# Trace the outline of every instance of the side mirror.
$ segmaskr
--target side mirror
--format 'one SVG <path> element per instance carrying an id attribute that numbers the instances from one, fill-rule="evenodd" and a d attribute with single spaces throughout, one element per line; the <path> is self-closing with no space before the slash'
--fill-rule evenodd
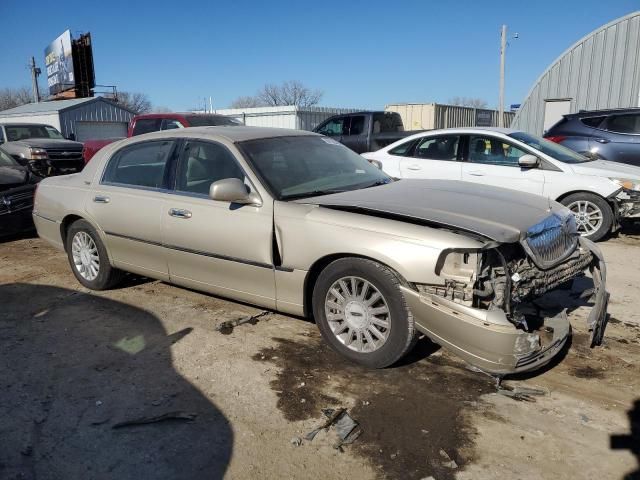
<path id="1" fill-rule="evenodd" d="M 523 168 L 535 168 L 539 166 L 539 159 L 534 155 L 530 154 L 526 154 L 519 157 L 518 162 L 519 166 Z"/>
<path id="2" fill-rule="evenodd" d="M 251 205 L 258 206 L 262 205 L 262 202 L 259 196 L 255 193 L 249 192 L 248 188 L 240 179 L 234 178 L 227 178 L 215 182 L 210 185 L 209 195 L 212 200 Z"/>

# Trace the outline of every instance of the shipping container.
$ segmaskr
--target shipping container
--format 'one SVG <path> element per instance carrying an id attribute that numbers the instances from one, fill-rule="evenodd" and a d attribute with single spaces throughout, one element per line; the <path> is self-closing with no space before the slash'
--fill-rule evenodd
<path id="1" fill-rule="evenodd" d="M 399 113 L 407 131 L 416 130 L 424 130 L 459 127 L 488 126 L 498 126 L 498 111 L 492 110 L 433 103 L 417 104 L 393 104 L 385 106 L 385 110 Z M 509 127 L 514 116 L 513 112 L 504 112 L 504 126 Z"/>
<path id="2" fill-rule="evenodd" d="M 276 106 L 278 107 L 262 107 L 231 109 L 220 109 L 213 112 L 214 113 L 232 117 L 240 121 L 247 126 L 272 127 L 279 128 L 299 129 L 311 131 L 322 122 L 333 115 L 357 112 L 360 109 L 320 107 Z"/>

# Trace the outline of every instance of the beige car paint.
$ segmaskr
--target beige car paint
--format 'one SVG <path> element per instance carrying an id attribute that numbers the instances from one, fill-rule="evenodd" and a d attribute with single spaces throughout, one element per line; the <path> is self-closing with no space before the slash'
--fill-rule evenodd
<path id="1" fill-rule="evenodd" d="M 62 224 L 69 215 L 84 218 L 96 228 L 114 266 L 174 283 L 301 316 L 309 310 L 305 304 L 305 285 L 308 272 L 323 259 L 335 256 L 358 256 L 371 258 L 392 268 L 407 282 L 430 284 L 444 283 L 434 270 L 438 258 L 447 249 L 480 249 L 486 244 L 481 240 L 443 228 L 437 228 L 373 216 L 357 214 L 299 202 L 282 202 L 273 199 L 252 170 L 223 127 L 203 127 L 148 134 L 114 143 L 101 150 L 80 174 L 48 178 L 40 184 L 34 207 L 34 220 L 40 236 L 58 248 L 63 248 Z M 262 200 L 262 206 L 233 206 L 227 202 L 215 202 L 208 198 L 100 184 L 101 175 L 112 154 L 124 145 L 155 139 L 195 138 L 220 142 L 233 153 L 247 175 L 247 182 Z M 405 288 L 404 292 L 420 330 L 480 368 L 500 374 L 515 371 L 516 357 L 527 353 L 518 349 L 527 335 L 504 318 L 504 312 L 491 312 L 471 308 Z M 256 138 L 283 135 L 313 135 L 305 132 L 276 129 L 234 128 L 234 134 Z M 547 362 L 566 340 L 566 335 L 553 349 L 523 371 Z M 190 212 L 190 218 L 175 218 L 168 214 L 172 207 Z M 272 249 L 273 226 L 281 263 L 276 265 Z M 109 203 L 95 203 L 95 196 L 109 196 Z"/>

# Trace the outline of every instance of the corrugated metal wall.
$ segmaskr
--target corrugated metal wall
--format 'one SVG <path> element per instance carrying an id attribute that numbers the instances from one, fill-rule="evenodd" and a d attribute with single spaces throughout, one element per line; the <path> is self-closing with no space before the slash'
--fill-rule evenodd
<path id="1" fill-rule="evenodd" d="M 545 100 L 571 99 L 571 112 L 610 108 L 624 108 L 640 106 L 640 12 L 635 12 L 601 27 L 579 41 L 562 54 L 541 76 L 530 91 L 517 113 L 513 123 L 514 127 L 539 135 L 543 133 Z"/>
<path id="2" fill-rule="evenodd" d="M 333 115 L 356 112 L 360 110 L 352 109 L 324 107 L 310 107 L 281 106 L 277 107 L 259 107 L 239 109 L 223 109 L 217 110 L 213 113 L 234 117 L 246 125 L 251 126 L 284 128 L 308 130 L 312 130 L 323 121 Z"/>
<path id="3" fill-rule="evenodd" d="M 406 130 L 424 130 L 446 128 L 482 126 L 497 126 L 498 114 L 497 110 L 479 109 L 468 107 L 430 103 L 428 104 L 401 104 L 387 105 L 384 110 L 398 112 L 401 116 Z M 504 126 L 508 128 L 515 115 L 511 112 L 504 112 Z M 478 122 L 479 118 L 483 118 L 488 120 L 486 123 Z"/>
<path id="4" fill-rule="evenodd" d="M 129 123 L 134 114 L 118 106 L 98 98 L 97 101 L 79 105 L 60 112 L 60 130 L 67 138 L 72 132 L 75 136 L 75 122 L 112 122 Z"/>

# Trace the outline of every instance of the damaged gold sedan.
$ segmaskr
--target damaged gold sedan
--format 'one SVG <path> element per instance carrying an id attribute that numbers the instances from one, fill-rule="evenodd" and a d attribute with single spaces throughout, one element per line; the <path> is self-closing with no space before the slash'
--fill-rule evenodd
<path id="1" fill-rule="evenodd" d="M 381 368 L 399 361 L 421 333 L 483 371 L 499 376 L 537 368 L 549 362 L 561 349 L 571 332 L 565 311 L 547 312 L 539 308 L 536 300 L 589 271 L 593 280 L 594 305 L 588 320 L 594 346 L 601 343 L 606 325 L 607 296 L 605 263 L 596 245 L 578 236 L 573 215 L 560 204 L 541 197 L 497 188 L 452 181 L 406 180 L 396 181 L 332 139 L 301 131 L 259 128 L 203 127 L 149 134 L 112 144 L 100 152 L 81 173 L 46 179 L 39 185 L 33 216 L 40 236 L 67 253 L 73 273 L 84 286 L 100 290 L 116 285 L 125 270 L 291 314 L 314 317 L 324 338 L 341 354 L 368 367 Z"/>

